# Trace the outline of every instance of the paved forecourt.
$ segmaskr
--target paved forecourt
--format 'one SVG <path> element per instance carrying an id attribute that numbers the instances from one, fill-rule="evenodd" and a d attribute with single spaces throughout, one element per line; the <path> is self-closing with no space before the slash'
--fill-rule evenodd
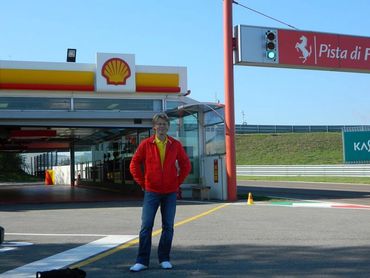
<path id="1" fill-rule="evenodd" d="M 159 239 L 160 217 L 157 218 L 154 230 L 152 257 L 149 270 L 134 275 L 142 277 L 188 277 L 196 275 L 201 277 L 365 277 L 370 271 L 370 210 L 338 209 L 316 207 L 295 207 L 277 206 L 266 203 L 257 203 L 248 207 L 245 201 L 238 203 L 225 203 L 190 202 L 180 201 L 177 210 L 175 236 L 171 259 L 174 265 L 173 270 L 163 270 L 158 266 L 156 251 Z M 141 202 L 131 202 L 116 202 L 77 204 L 5 206 L 0 209 L 1 224 L 6 230 L 5 241 L 29 243 L 0 253 L 0 277 L 32 277 L 25 272 L 24 276 L 10 276 L 14 271 L 27 270 L 34 271 L 33 266 L 42 268 L 40 263 L 46 263 L 51 268 L 61 267 L 57 263 L 81 267 L 88 273 L 88 277 L 123 277 L 129 274 L 128 268 L 135 262 L 137 247 L 137 235 L 140 224 Z"/>

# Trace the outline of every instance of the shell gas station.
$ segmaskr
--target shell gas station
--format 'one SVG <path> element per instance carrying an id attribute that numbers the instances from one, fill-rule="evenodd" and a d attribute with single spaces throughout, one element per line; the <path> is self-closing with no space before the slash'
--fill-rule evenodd
<path id="1" fill-rule="evenodd" d="M 45 178 L 45 183 L 56 188 L 60 185 L 80 186 L 117 190 L 128 196 L 140 193 L 141 188 L 135 184 L 129 171 L 129 166 L 132 156 L 140 142 L 152 134 L 152 116 L 159 112 L 166 112 L 171 120 L 169 134 L 181 141 L 191 161 L 192 171 L 181 187 L 183 198 L 227 200 L 227 181 L 225 171 L 225 137 L 224 106 L 218 103 L 209 103 L 199 102 L 189 97 L 190 91 L 187 86 L 187 67 L 156 66 L 136 65 L 134 54 L 96 53 L 96 64 L 63 62 L 0 61 L 0 151 L 21 153 L 25 163 L 28 174 Z"/>

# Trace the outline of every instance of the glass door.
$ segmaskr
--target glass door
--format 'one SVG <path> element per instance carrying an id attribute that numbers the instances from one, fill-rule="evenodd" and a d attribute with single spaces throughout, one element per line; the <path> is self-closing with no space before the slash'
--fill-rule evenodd
<path id="1" fill-rule="evenodd" d="M 182 143 L 185 150 L 189 157 L 191 163 L 192 169 L 189 175 L 184 183 L 189 184 L 199 184 L 199 173 L 200 169 L 199 162 L 199 134 L 198 113 L 194 112 L 183 116 L 176 117 L 171 120 L 170 126 L 169 135 L 174 137 Z"/>

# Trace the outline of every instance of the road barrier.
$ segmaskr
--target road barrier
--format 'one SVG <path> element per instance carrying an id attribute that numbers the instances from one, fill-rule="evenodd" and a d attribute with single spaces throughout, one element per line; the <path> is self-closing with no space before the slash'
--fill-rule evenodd
<path id="1" fill-rule="evenodd" d="M 337 165 L 237 165 L 237 175 L 240 176 L 331 176 L 354 177 L 370 177 L 370 164 L 341 164 Z"/>

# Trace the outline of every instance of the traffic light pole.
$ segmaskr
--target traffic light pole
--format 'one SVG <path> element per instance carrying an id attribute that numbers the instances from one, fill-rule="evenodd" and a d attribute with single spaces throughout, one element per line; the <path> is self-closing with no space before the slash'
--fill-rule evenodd
<path id="1" fill-rule="evenodd" d="M 224 36 L 224 65 L 225 99 L 225 129 L 226 165 L 227 185 L 228 201 L 237 201 L 236 169 L 235 148 L 235 124 L 234 101 L 234 88 L 233 65 L 233 37 L 232 33 L 233 29 L 232 24 L 232 8 L 233 0 L 223 0 L 223 14 L 224 18 L 223 22 Z"/>

